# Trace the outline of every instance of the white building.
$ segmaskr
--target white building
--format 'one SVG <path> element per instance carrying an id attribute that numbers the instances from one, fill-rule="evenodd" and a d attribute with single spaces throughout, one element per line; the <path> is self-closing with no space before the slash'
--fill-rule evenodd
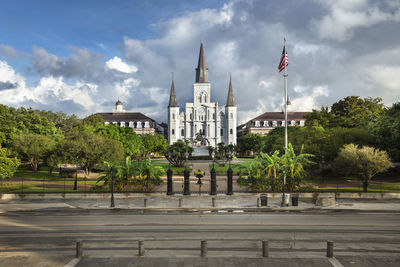
<path id="1" fill-rule="evenodd" d="M 218 102 L 211 102 L 211 85 L 208 81 L 208 69 L 206 66 L 203 45 L 201 42 L 198 64 L 196 71 L 196 78 L 193 87 L 193 102 L 185 104 L 185 112 L 180 112 L 176 97 L 174 81 L 172 79 L 170 98 L 168 109 L 168 138 L 170 145 L 178 140 L 187 140 L 196 145 L 215 146 L 222 141 L 225 144 L 236 144 L 237 113 L 231 79 L 230 80 L 228 89 L 227 102 L 225 108 L 219 108 Z"/>

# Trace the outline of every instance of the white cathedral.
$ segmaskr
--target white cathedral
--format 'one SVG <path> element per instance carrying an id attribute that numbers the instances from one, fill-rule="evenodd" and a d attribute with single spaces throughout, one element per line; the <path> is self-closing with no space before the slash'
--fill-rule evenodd
<path id="1" fill-rule="evenodd" d="M 208 81 L 208 69 L 206 66 L 203 45 L 201 42 L 198 64 L 196 71 L 196 75 L 195 82 L 193 86 L 193 103 L 186 103 L 185 112 L 180 113 L 175 90 L 174 80 L 172 80 L 169 104 L 168 109 L 168 140 L 170 145 L 178 140 L 187 140 L 196 146 L 217 146 L 217 144 L 222 142 L 226 145 L 231 144 L 236 144 L 237 110 L 234 97 L 232 85 L 232 80 L 230 79 L 228 90 L 227 100 L 225 108 L 219 108 L 218 102 L 211 102 L 211 85 Z"/>

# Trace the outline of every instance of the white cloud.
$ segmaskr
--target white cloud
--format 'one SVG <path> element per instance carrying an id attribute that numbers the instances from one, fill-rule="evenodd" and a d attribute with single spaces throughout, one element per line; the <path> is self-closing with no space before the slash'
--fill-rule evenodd
<path id="1" fill-rule="evenodd" d="M 116 56 L 106 62 L 106 66 L 110 69 L 114 69 L 125 73 L 133 73 L 137 72 L 138 68 L 132 65 L 129 65 L 126 63 L 122 61 L 122 59 Z"/>

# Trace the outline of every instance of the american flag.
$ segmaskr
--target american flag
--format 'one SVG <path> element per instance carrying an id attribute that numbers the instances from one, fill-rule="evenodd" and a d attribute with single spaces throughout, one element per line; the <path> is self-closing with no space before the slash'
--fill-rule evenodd
<path id="1" fill-rule="evenodd" d="M 288 65 L 288 56 L 286 50 L 286 45 L 285 43 L 282 54 L 278 68 L 279 72 L 280 72 L 285 69 Z"/>

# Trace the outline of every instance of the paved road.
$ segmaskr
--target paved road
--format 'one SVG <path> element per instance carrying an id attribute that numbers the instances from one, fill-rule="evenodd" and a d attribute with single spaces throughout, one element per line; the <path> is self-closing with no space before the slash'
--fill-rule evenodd
<path id="1" fill-rule="evenodd" d="M 251 263 L 255 266 L 269 265 L 276 266 L 291 262 L 296 266 L 333 266 L 325 256 L 326 240 L 333 240 L 335 244 L 335 255 L 337 260 L 346 266 L 376 266 L 386 261 L 385 266 L 398 266 L 400 262 L 400 213 L 337 212 L 289 213 L 284 212 L 266 213 L 141 213 L 125 210 L 69 210 L 58 209 L 50 210 L 12 212 L 0 214 L 0 266 L 36 266 L 62 266 L 74 257 L 74 242 L 79 239 L 84 240 L 84 252 L 85 256 L 77 266 L 99 266 L 122 265 L 140 266 L 147 265 L 158 266 L 162 262 L 179 267 L 183 261 L 189 266 L 195 263 L 199 266 L 243 266 L 243 262 Z M 269 240 L 271 259 L 261 259 L 261 240 Z M 200 240 L 208 240 L 208 259 L 199 259 Z M 138 240 L 145 240 L 146 258 L 137 258 Z"/>

